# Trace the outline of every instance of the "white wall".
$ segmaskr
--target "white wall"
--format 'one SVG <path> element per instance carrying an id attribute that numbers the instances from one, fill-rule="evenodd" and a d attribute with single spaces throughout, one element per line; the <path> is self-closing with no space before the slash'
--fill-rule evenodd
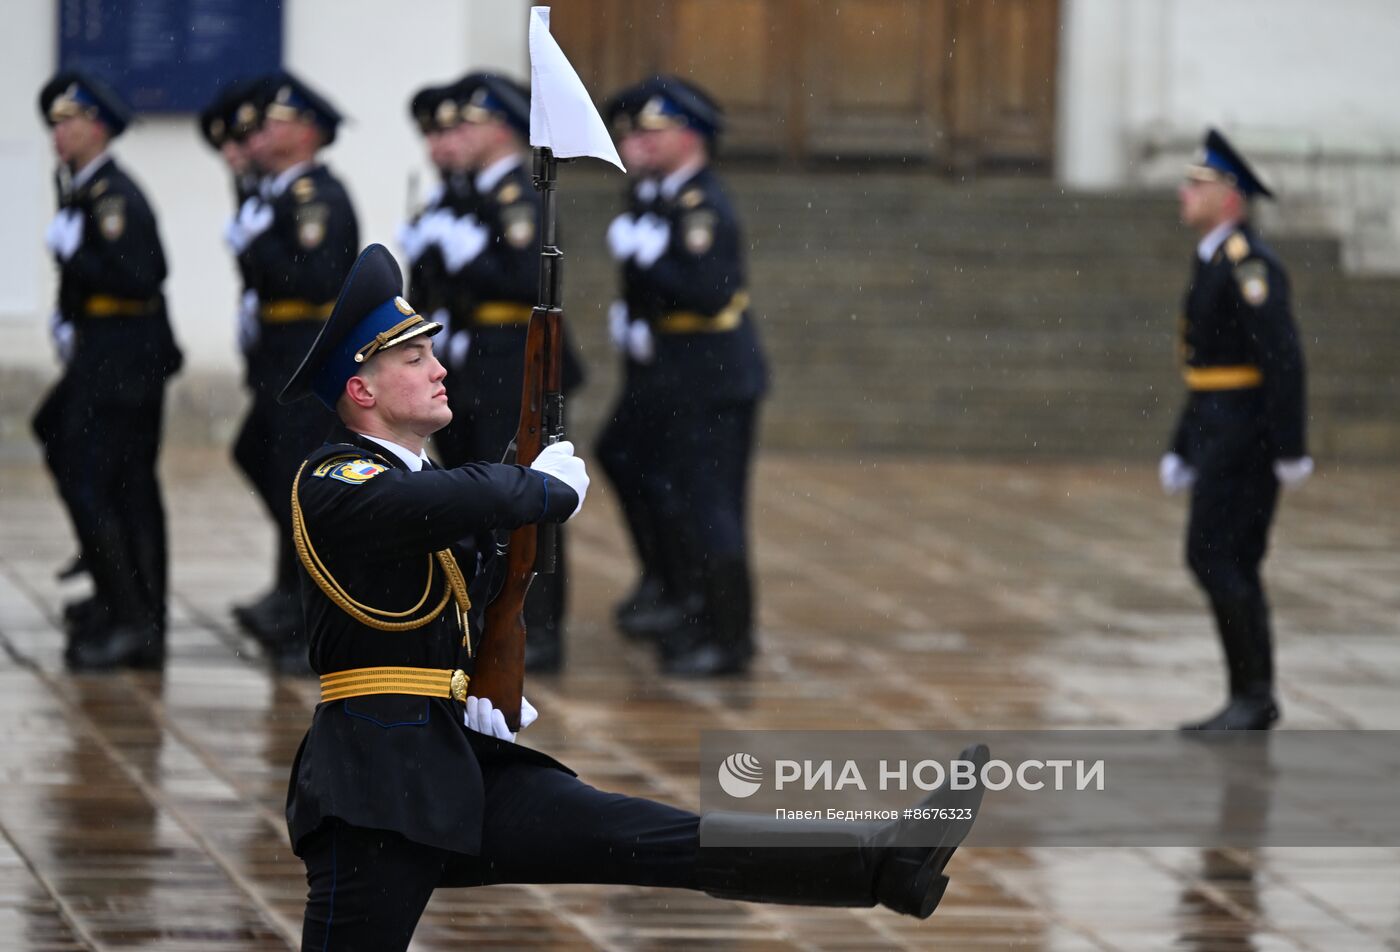
<path id="1" fill-rule="evenodd" d="M 528 0 L 419 0 L 393 5 L 376 0 L 284 0 L 284 64 L 322 92 L 350 118 L 323 159 L 344 179 L 359 213 L 362 242 L 389 242 L 406 206 L 410 172 L 425 189 L 429 175 L 419 138 L 407 115 L 407 101 L 413 90 L 428 82 L 446 80 L 471 69 L 492 68 L 526 79 Z M 0 101 L 0 253 L 0 334 L 8 341 L 0 365 L 44 368 L 52 364 L 44 323 L 54 298 L 54 269 L 42 246 L 43 230 L 53 211 L 52 158 L 36 104 L 38 90 L 55 68 L 55 16 L 50 2 L 7 3 L 5 29 L 0 32 L 0 87 L 10 91 Z M 116 141 L 114 153 L 143 186 L 157 213 L 172 275 L 166 286 L 176 331 L 191 370 L 231 371 L 238 365 L 233 340 L 234 268 L 220 235 L 232 203 L 228 175 L 199 134 L 192 117 L 147 118 Z"/>

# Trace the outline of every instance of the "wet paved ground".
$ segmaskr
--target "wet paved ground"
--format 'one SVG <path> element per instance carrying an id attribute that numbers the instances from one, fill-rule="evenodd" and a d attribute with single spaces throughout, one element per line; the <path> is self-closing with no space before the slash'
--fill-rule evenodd
<path id="1" fill-rule="evenodd" d="M 761 585 L 763 656 L 751 678 L 701 684 L 659 679 L 645 650 L 622 642 L 608 627 L 609 609 L 633 573 L 607 494 L 599 490 L 573 525 L 573 605 L 568 673 L 527 685 L 543 716 L 527 737 L 597 785 L 697 806 L 697 733 L 704 728 L 1165 728 L 1217 704 L 1220 662 L 1201 602 L 1178 561 L 1182 502 L 1162 499 L 1146 466 L 1012 466 L 913 460 L 823 462 L 768 455 L 759 468 L 754 506 Z M 312 682 L 273 679 L 228 619 L 228 605 L 263 588 L 271 537 L 254 503 L 217 452 L 205 461 L 187 451 L 168 461 L 173 551 L 173 656 L 163 675 L 67 676 L 56 619 L 65 597 L 51 573 L 72 552 L 66 523 L 37 465 L 0 463 L 0 950 L 296 948 L 304 886 L 301 866 L 287 847 L 282 811 L 287 768 L 317 694 Z M 1400 950 L 1400 849 L 1081 849 L 961 850 L 943 906 L 926 924 L 878 911 L 815 910 L 735 904 L 683 892 L 591 887 L 507 887 L 438 893 L 419 930 L 414 949 L 1135 950 Z M 1400 484 L 1388 470 L 1327 471 L 1285 502 L 1268 571 L 1276 613 L 1286 726 L 1400 729 Z"/>

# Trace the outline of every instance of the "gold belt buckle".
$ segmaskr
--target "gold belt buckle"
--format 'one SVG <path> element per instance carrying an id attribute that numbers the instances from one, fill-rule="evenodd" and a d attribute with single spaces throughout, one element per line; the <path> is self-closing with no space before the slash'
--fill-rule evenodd
<path id="1" fill-rule="evenodd" d="M 457 669 L 452 672 L 450 682 L 450 693 L 452 698 L 457 701 L 466 703 L 468 686 L 470 678 L 463 670 Z"/>

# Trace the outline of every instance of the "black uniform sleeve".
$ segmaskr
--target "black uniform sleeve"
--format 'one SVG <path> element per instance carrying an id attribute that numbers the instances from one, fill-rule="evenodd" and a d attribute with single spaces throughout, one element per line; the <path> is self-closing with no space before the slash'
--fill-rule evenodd
<path id="1" fill-rule="evenodd" d="M 299 502 L 311 542 L 318 549 L 362 552 L 367 560 L 442 549 L 468 536 L 485 531 L 514 528 L 536 522 L 562 522 L 575 512 L 579 497 L 566 483 L 545 474 L 517 465 L 474 463 L 453 469 L 412 472 L 393 468 L 358 483 L 347 483 L 330 475 L 316 476 L 310 464 L 298 483 Z"/>
<path id="2" fill-rule="evenodd" d="M 359 236 L 356 215 L 344 188 L 332 179 L 321 178 L 316 181 L 314 192 L 304 199 L 298 196 L 297 182 L 273 202 L 274 220 L 272 225 L 249 245 L 239 258 L 252 278 L 261 300 L 298 299 L 313 302 L 334 301 L 359 251 Z"/>
<path id="3" fill-rule="evenodd" d="M 62 280 L 84 289 L 88 293 L 101 293 L 123 298 L 146 299 L 158 294 L 167 275 L 167 268 L 153 213 L 139 190 L 124 181 L 82 207 L 85 217 L 82 242 L 71 258 L 62 265 Z"/>
<path id="4" fill-rule="evenodd" d="M 1291 309 L 1289 283 L 1286 273 L 1272 259 L 1260 256 L 1245 259 L 1235 267 L 1235 277 L 1242 304 L 1241 312 L 1255 361 L 1262 371 L 1271 448 L 1276 459 L 1291 459 L 1306 456 L 1305 388 L 1303 356 L 1298 333 Z"/>

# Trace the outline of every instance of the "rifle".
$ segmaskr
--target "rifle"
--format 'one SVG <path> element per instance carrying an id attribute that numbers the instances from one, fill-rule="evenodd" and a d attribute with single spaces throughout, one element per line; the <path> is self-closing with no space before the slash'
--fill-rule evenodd
<path id="1" fill-rule="evenodd" d="M 563 256 L 555 241 L 557 159 L 547 146 L 533 149 L 533 185 L 541 194 L 539 303 L 533 308 L 526 335 L 521 413 L 515 437 L 506 451 L 505 461 L 529 465 L 544 447 L 563 438 L 561 302 L 559 265 Z M 486 608 L 484 633 L 471 680 L 470 694 L 490 700 L 503 714 L 510 730 L 519 731 L 524 674 L 525 638 L 524 601 L 534 575 L 556 571 L 557 525 L 531 525 L 514 529 L 504 550 L 496 553 L 507 560 L 501 590 Z"/>

